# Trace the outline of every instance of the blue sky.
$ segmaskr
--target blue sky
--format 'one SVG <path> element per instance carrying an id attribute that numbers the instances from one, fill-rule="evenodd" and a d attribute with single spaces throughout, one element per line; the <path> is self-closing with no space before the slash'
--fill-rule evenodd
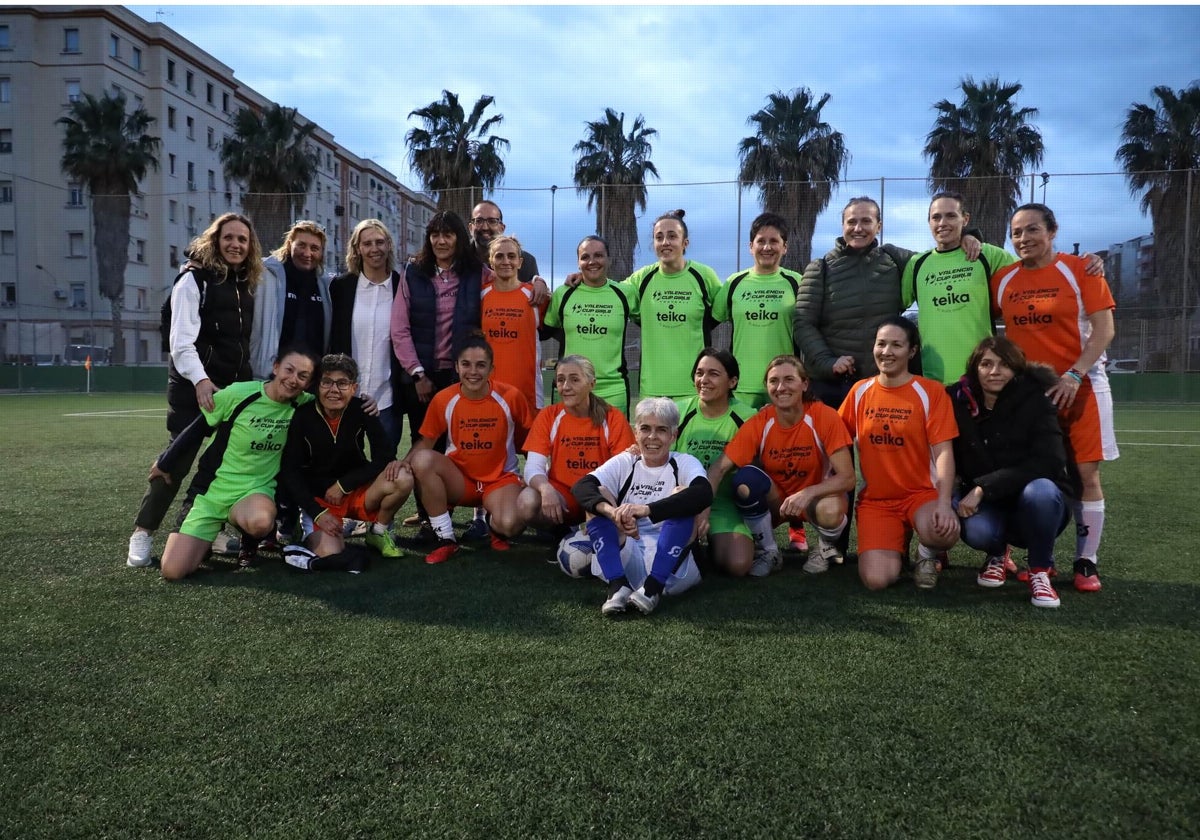
<path id="1" fill-rule="evenodd" d="M 1131 102 L 1151 102 L 1153 86 L 1185 87 L 1200 77 L 1200 8 L 1189 6 L 929 6 L 436 6 L 222 6 L 130 6 L 149 21 L 161 7 L 164 22 L 234 69 L 241 82 L 313 119 L 359 156 L 374 158 L 414 189 L 421 186 L 408 172 L 404 134 L 417 124 L 407 114 L 453 90 L 469 106 L 481 94 L 493 95 L 505 121 L 493 132 L 510 140 L 504 186 L 496 195 L 510 228 L 538 258 L 544 275 L 551 271 L 551 183 L 560 187 L 554 202 L 554 265 L 559 279 L 574 267 L 574 242 L 594 228 L 594 218 L 572 188 L 573 146 L 583 135 L 585 121 L 600 119 L 607 105 L 658 130 L 653 156 L 664 184 L 727 182 L 718 186 L 651 186 L 638 263 L 654 259 L 646 245 L 651 219 L 677 206 L 688 209 L 692 257 L 727 274 L 748 263 L 743 235 L 759 209 L 755 192 L 743 192 L 739 233 L 736 179 L 738 141 L 752 132 L 745 121 L 774 91 L 806 86 L 816 95 L 832 94 L 823 116 L 845 139 L 852 156 L 846 183 L 818 222 L 813 254 L 824 253 L 840 232 L 839 209 L 851 194 L 879 195 L 884 176 L 884 238 L 915 250 L 932 245 L 925 223 L 927 164 L 920 152 L 940 99 L 960 100 L 959 81 L 967 75 L 1023 84 L 1017 104 L 1040 110 L 1034 120 L 1045 140 L 1046 200 L 1060 216 L 1059 249 L 1097 250 L 1150 230 L 1119 174 L 1082 177 L 1074 173 L 1115 173 L 1121 125 Z"/>

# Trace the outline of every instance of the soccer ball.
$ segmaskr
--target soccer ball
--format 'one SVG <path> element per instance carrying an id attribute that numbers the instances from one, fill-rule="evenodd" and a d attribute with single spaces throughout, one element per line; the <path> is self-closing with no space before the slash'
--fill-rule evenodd
<path id="1" fill-rule="evenodd" d="M 574 578 L 591 577 L 591 566 L 594 555 L 593 547 L 590 538 L 581 531 L 577 530 L 567 535 L 560 543 L 556 551 L 556 555 L 560 568 L 569 576 Z"/>

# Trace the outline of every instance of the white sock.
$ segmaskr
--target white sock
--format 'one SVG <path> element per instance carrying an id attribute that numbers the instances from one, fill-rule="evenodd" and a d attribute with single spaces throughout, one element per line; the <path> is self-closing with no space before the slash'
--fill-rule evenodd
<path id="1" fill-rule="evenodd" d="M 767 551 L 778 551 L 778 546 L 774 537 L 770 511 L 752 518 L 743 516 L 743 520 L 751 532 L 756 548 Z"/>
<path id="2" fill-rule="evenodd" d="M 1077 539 L 1076 557 L 1089 560 L 1094 563 L 1099 563 L 1097 554 L 1103 531 L 1105 520 L 1105 500 L 1101 500 L 1084 501 L 1076 503 L 1074 512 L 1076 517 Z"/>
<path id="3" fill-rule="evenodd" d="M 450 512 L 435 516 L 430 516 L 430 522 L 437 535 L 443 539 L 455 540 L 455 536 Z"/>
<path id="4" fill-rule="evenodd" d="M 474 519 L 477 521 L 485 521 L 485 517 L 486 513 L 484 507 L 476 507 L 474 510 Z"/>
<path id="5" fill-rule="evenodd" d="M 843 532 L 848 523 L 848 517 L 844 515 L 841 521 L 834 529 L 826 529 L 817 525 L 817 530 L 822 540 L 828 543 L 834 543 Z"/>
<path id="6" fill-rule="evenodd" d="M 383 534 L 387 532 L 387 527 L 377 522 L 373 522 L 370 527 L 371 532 L 375 534 Z"/>
<path id="7" fill-rule="evenodd" d="M 924 560 L 932 560 L 937 558 L 937 551 L 923 544 L 918 543 L 918 556 Z"/>

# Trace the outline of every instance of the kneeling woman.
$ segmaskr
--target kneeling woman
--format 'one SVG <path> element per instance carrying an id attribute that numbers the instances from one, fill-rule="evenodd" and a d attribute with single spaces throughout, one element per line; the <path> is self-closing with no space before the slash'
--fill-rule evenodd
<path id="1" fill-rule="evenodd" d="M 593 572 L 609 583 L 609 596 L 601 608 L 604 615 L 622 614 L 630 603 L 644 615 L 654 611 L 663 593 L 676 595 L 700 582 L 700 573 L 687 548 L 695 536 L 696 517 L 712 503 L 712 488 L 699 461 L 689 454 L 672 451 L 680 420 L 678 406 L 668 398 L 641 399 L 636 408 L 634 429 L 640 455 L 621 452 L 577 482 L 572 491 L 582 508 L 592 515 L 587 526 L 595 554 Z"/>
<path id="2" fill-rule="evenodd" d="M 419 431 L 420 438 L 404 459 L 410 465 L 418 494 L 440 541 L 424 562 L 434 564 L 445 561 L 458 551 L 450 513 L 455 506 L 482 506 L 489 515 L 492 549 L 507 550 L 507 539 L 520 533 L 527 523 L 517 502 L 524 486 L 519 475 L 517 450 L 522 446 L 532 421 L 532 413 L 525 397 L 513 387 L 492 379 L 494 353 L 481 333 L 468 334 L 455 354 L 458 383 L 439 391 L 430 402 Z M 440 437 L 446 436 L 445 455 L 433 449 Z"/>
<path id="3" fill-rule="evenodd" d="M 342 567 L 336 558 L 344 551 L 343 518 L 350 518 L 371 523 L 365 542 L 385 557 L 401 557 L 389 529 L 396 512 L 412 490 L 412 478 L 408 466 L 390 457 L 395 448 L 379 417 L 368 414 L 356 396 L 360 369 L 352 358 L 343 354 L 325 355 L 320 364 L 317 401 L 300 407 L 292 418 L 281 465 L 280 482 L 302 509 L 305 546 L 325 562 L 317 564 L 301 551 L 286 557 L 288 562 L 306 569 Z M 365 449 L 368 444 L 372 456 L 368 459 Z"/>
<path id="4" fill-rule="evenodd" d="M 857 442 L 865 489 L 859 498 L 857 510 L 860 579 L 871 590 L 885 589 L 898 579 L 910 534 L 915 529 L 919 541 L 918 556 L 913 569 L 914 582 L 919 589 L 934 589 L 938 578 L 937 552 L 950 549 L 959 537 L 959 522 L 952 505 L 955 470 L 952 440 L 958 435 L 952 407 L 942 384 L 910 373 L 908 365 L 921 348 L 917 327 L 902 316 L 890 316 L 878 327 L 872 352 L 879 374 L 855 384 L 838 410 L 846 426 Z"/>
<path id="5" fill-rule="evenodd" d="M 177 436 L 156 461 L 150 472 L 150 480 L 170 475 L 177 461 L 205 436 L 215 431 L 217 435 L 201 457 L 200 465 L 188 493 L 187 512 L 178 532 L 170 534 L 160 563 L 164 580 L 179 580 L 196 570 L 210 551 L 212 542 L 227 520 L 255 543 L 274 530 L 276 513 L 274 498 L 282 451 L 295 408 L 313 399 L 306 391 L 314 370 L 314 359 L 302 351 L 284 351 L 273 365 L 273 378 L 266 382 L 249 381 L 233 383 L 213 395 L 213 409 L 201 408 L 202 415 Z M 244 554 L 244 565 L 250 557 Z"/>
<path id="6" fill-rule="evenodd" d="M 533 423 L 525 443 L 526 455 L 524 478 L 528 486 L 521 493 L 520 502 L 525 519 L 534 525 L 561 530 L 584 521 L 584 512 L 570 491 L 578 480 L 633 444 L 634 438 L 630 425 L 622 412 L 595 395 L 596 373 L 592 364 L 585 356 L 569 355 L 557 362 L 554 384 L 562 402 L 545 407 L 539 412 Z"/>
<path id="7" fill-rule="evenodd" d="M 976 347 L 968 361 L 966 374 L 960 382 L 948 387 L 960 433 L 953 446 L 959 482 L 958 506 L 963 542 L 988 554 L 977 578 L 978 585 L 989 588 L 1002 586 L 1006 578 L 1004 555 L 1007 543 L 1028 549 L 1032 605 L 1055 608 L 1061 603 L 1052 583 L 1054 542 L 1069 522 L 1071 505 L 1080 493 L 1079 476 L 1068 458 L 1056 407 L 1046 395 L 1059 379 L 1050 367 L 1028 365 L 1021 349 L 1005 337 L 987 337 Z"/>
<path id="8" fill-rule="evenodd" d="M 793 355 L 780 355 L 769 361 L 764 379 L 770 403 L 742 425 L 708 473 L 715 488 L 730 469 L 738 467 L 733 477 L 733 498 L 754 538 L 753 564 L 742 556 L 742 567 L 753 576 L 765 576 L 783 565 L 773 533 L 774 527 L 784 521 L 800 529 L 806 521 L 818 528 L 819 543 L 809 551 L 803 570 L 811 574 L 827 572 L 830 562 L 843 562 L 835 543 L 847 526 L 848 494 L 854 487 L 855 474 L 850 452 L 851 440 L 838 414 L 814 396 L 804 364 Z"/>

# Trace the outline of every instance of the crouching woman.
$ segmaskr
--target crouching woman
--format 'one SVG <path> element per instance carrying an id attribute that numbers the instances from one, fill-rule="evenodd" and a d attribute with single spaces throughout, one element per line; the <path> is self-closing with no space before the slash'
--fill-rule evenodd
<path id="1" fill-rule="evenodd" d="M 609 595 L 601 610 L 604 615 L 622 614 L 630 604 L 645 615 L 655 610 L 663 593 L 678 595 L 700 582 L 700 574 L 689 549 L 695 533 L 697 516 L 711 505 L 713 494 L 703 466 L 695 457 L 670 449 L 677 436 L 680 418 L 677 405 L 669 398 L 646 398 L 636 406 L 634 433 L 641 454 L 621 452 L 578 481 L 571 490 L 581 507 L 591 515 L 586 526 L 597 558 L 593 570 L 609 584 Z"/>

